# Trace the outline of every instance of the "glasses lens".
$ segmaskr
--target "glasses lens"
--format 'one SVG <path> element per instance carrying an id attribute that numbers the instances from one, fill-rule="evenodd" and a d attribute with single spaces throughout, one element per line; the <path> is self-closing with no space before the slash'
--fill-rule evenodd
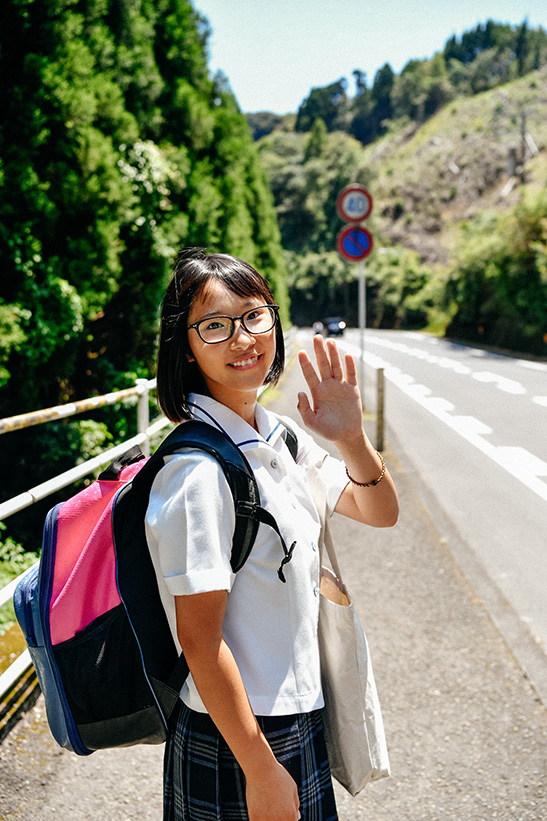
<path id="1" fill-rule="evenodd" d="M 197 330 L 202 340 L 207 343 L 218 343 L 228 340 L 232 335 L 234 328 L 234 321 L 231 317 L 223 316 L 216 316 L 203 320 L 197 324 Z M 274 308 L 267 306 L 260 307 L 251 309 L 241 316 L 241 320 L 242 324 L 246 331 L 252 334 L 258 334 L 265 333 L 271 330 L 275 324 L 276 312 Z"/>
<path id="2" fill-rule="evenodd" d="M 232 330 L 232 320 L 228 317 L 217 317 L 202 321 L 198 326 L 199 336 L 207 343 L 214 343 L 227 340 L 231 336 Z"/>
<path id="3" fill-rule="evenodd" d="M 258 334 L 265 333 L 273 328 L 276 314 L 274 309 L 267 306 L 263 306 L 252 310 L 245 313 L 243 317 L 243 325 L 249 332 Z"/>

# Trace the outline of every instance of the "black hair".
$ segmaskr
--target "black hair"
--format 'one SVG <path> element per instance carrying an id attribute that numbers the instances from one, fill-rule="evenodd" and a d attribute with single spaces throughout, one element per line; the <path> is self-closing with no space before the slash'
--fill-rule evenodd
<path id="1" fill-rule="evenodd" d="M 157 394 L 159 405 L 166 416 L 175 423 L 190 417 L 187 402 L 190 392 L 209 393 L 197 364 L 193 359 L 188 337 L 188 318 L 194 301 L 202 295 L 209 281 L 214 278 L 232 292 L 242 297 L 260 297 L 267 305 L 275 302 L 267 281 L 249 264 L 231 255 L 220 253 L 208 253 L 202 248 L 189 248 L 181 252 L 175 265 L 173 277 L 166 291 L 162 309 L 157 372 Z M 284 364 L 284 341 L 279 317 L 276 315 L 276 351 L 274 360 L 265 380 L 265 384 L 275 384 L 283 372 Z"/>

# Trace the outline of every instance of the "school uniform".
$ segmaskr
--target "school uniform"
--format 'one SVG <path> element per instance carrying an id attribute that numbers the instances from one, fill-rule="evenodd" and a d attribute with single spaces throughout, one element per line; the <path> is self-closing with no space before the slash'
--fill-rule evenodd
<path id="1" fill-rule="evenodd" d="M 320 523 L 305 475 L 308 467 L 318 468 L 327 488 L 327 510 L 331 514 L 348 479 L 343 464 L 328 455 L 303 429 L 288 420 L 298 439 L 297 459 L 292 458 L 283 438 L 284 427 L 279 418 L 258 405 L 256 411 L 257 431 L 231 410 L 210 397 L 192 394 L 188 402 L 193 416 L 225 431 L 245 454 L 256 476 L 262 506 L 274 516 L 287 546 L 295 544 L 290 561 L 283 566 L 284 584 L 277 574 L 285 554 L 278 535 L 269 526 L 261 524 L 252 550 L 243 568 L 235 575 L 229 565 L 235 520 L 232 494 L 217 460 L 200 451 L 187 451 L 167 457 L 153 484 L 146 519 L 146 532 L 164 606 L 178 649 L 174 597 L 218 590 L 229 590 L 222 633 L 235 658 L 253 710 L 278 759 L 288 768 L 299 786 L 302 820 L 326 821 L 336 817 L 319 710 L 323 706 L 317 639 L 320 564 L 318 550 Z M 166 794 L 165 819 L 196 821 L 246 818 L 243 774 L 208 715 L 190 675 L 181 692 L 181 704 L 166 752 Z"/>

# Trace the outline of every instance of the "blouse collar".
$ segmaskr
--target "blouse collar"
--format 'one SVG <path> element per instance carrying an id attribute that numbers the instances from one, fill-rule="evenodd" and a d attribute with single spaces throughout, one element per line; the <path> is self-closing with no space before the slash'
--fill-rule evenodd
<path id="1" fill-rule="evenodd" d="M 206 422 L 216 427 L 225 433 L 243 450 L 265 444 L 272 446 L 283 432 L 283 426 L 275 416 L 257 403 L 255 413 L 255 419 L 258 428 L 258 432 L 236 413 L 226 406 L 209 396 L 191 393 L 188 400 L 188 405 L 193 418 Z"/>

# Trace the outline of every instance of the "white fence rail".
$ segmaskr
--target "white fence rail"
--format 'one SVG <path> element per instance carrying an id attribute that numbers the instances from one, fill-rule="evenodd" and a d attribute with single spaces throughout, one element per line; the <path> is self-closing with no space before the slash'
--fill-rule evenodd
<path id="1" fill-rule="evenodd" d="M 156 386 L 155 380 L 137 379 L 135 387 L 93 398 L 0 420 L 0 434 L 10 432 L 46 422 L 58 420 L 109 405 L 137 398 L 137 435 L 116 446 L 104 451 L 97 456 L 0 504 L 0 522 L 102 467 L 133 446 L 138 444 L 145 454 L 149 454 L 149 444 L 151 439 L 170 423 L 164 416 L 150 425 L 149 415 L 149 394 Z M 27 675 L 31 667 L 31 662 L 28 650 L 24 650 L 0 676 L 0 705 L 10 698 L 10 694 L 17 686 L 23 676 Z M 0 590 L 0 608 L 12 600 L 14 591 L 20 579 L 33 569 L 31 567 Z M 0 714 L 0 737 L 3 728 L 10 719 L 14 706 Z"/>

